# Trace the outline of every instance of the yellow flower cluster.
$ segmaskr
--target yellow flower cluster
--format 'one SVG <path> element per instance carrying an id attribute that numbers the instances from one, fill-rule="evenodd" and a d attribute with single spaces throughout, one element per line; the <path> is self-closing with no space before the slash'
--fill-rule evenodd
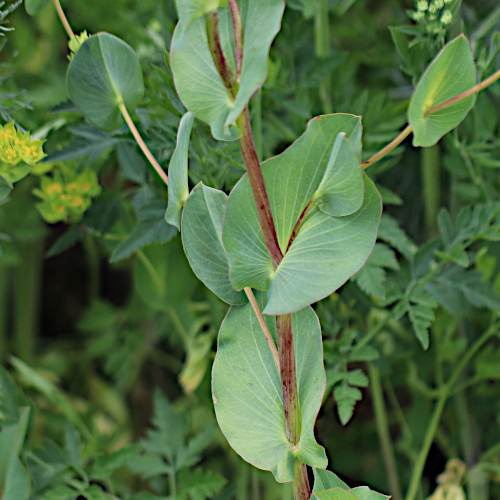
<path id="1" fill-rule="evenodd" d="M 44 175 L 41 180 L 41 184 L 40 189 L 34 189 L 33 193 L 43 201 L 36 206 L 43 217 L 48 223 L 54 223 L 62 221 L 75 221 L 79 219 L 91 204 L 93 198 L 99 195 L 101 191 L 96 174 L 93 170 L 87 169 L 78 174 L 68 168 L 62 167 L 60 171 L 56 171 L 51 175 Z"/>
<path id="2" fill-rule="evenodd" d="M 31 165 L 33 165 L 47 155 L 43 153 L 42 145 L 44 141 L 35 141 L 31 140 L 29 132 L 23 133 L 15 128 L 14 123 L 12 122 L 2 126 L 0 124 L 0 159 L 5 163 L 15 165 L 22 161 Z"/>

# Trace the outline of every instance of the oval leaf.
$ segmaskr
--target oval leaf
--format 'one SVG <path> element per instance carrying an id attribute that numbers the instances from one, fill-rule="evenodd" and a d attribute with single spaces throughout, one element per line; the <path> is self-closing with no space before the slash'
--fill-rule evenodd
<path id="1" fill-rule="evenodd" d="M 182 207 L 189 195 L 188 178 L 188 157 L 189 143 L 194 120 L 194 116 L 191 112 L 187 112 L 182 118 L 179 124 L 176 147 L 170 161 L 168 172 L 169 179 L 168 192 L 168 204 L 164 219 L 170 224 L 175 226 L 180 229 Z"/>
<path id="2" fill-rule="evenodd" d="M 316 418 L 321 405 L 326 382 L 323 361 L 321 332 L 318 318 L 310 307 L 292 316 L 297 368 L 298 391 L 302 418 L 301 436 L 297 451 L 293 449 L 286 436 L 284 409 L 283 410 L 281 380 L 271 352 L 251 306 L 248 304 L 230 309 L 220 329 L 217 352 L 213 366 L 212 381 L 213 399 L 218 422 L 229 443 L 240 456 L 257 468 L 271 471 L 278 482 L 289 482 L 293 480 L 293 464 L 296 458 L 312 466 L 325 467 L 327 462 L 324 449 L 315 442 L 313 431 Z M 271 333 L 276 338 L 275 318 L 266 318 Z"/>
<path id="3" fill-rule="evenodd" d="M 221 191 L 206 186 L 200 183 L 192 191 L 185 206 L 182 219 L 182 240 L 185 252 L 192 269 L 198 278 L 213 292 L 226 303 L 237 305 L 247 302 L 242 293 L 234 289 L 229 278 L 229 265 L 222 241 L 222 223 L 227 201 L 227 195 Z"/>
<path id="4" fill-rule="evenodd" d="M 237 95 L 233 97 L 224 84 L 216 68 L 208 45 L 205 20 L 200 17 L 192 21 L 186 29 L 185 23 L 178 23 L 173 36 L 170 54 L 170 63 L 177 91 L 184 105 L 198 118 L 210 124 L 213 137 L 219 140 L 236 140 L 241 134 L 234 124 L 253 95 L 263 84 L 267 75 L 267 63 L 270 46 L 280 27 L 285 4 L 283 0 L 247 0 L 241 2 L 244 45 L 243 49 L 242 70 Z M 234 69 L 234 38 L 232 32 L 232 23 L 229 8 L 225 7 L 218 10 L 220 38 L 229 65 Z"/>
<path id="5" fill-rule="evenodd" d="M 68 89 L 72 100 L 89 121 L 99 128 L 105 130 L 117 129 L 122 123 L 119 107 L 123 102 L 127 108 L 132 109 L 140 103 L 144 93 L 144 88 L 142 72 L 137 56 L 131 47 L 120 39 L 107 33 L 100 33 L 86 40 L 80 47 L 70 64 L 68 69 L 67 80 Z"/>
<path id="6" fill-rule="evenodd" d="M 476 71 L 472 53 L 468 40 L 464 35 L 460 35 L 448 44 L 441 50 L 430 64 L 421 78 L 411 99 L 408 114 L 408 120 L 413 129 L 414 136 L 413 141 L 414 146 L 428 147 L 433 145 L 447 133 L 458 125 L 465 117 L 475 102 L 475 96 L 471 96 L 447 108 L 427 116 L 424 115 L 428 110 L 460 94 L 473 87 L 476 83 Z"/>
<path id="7" fill-rule="evenodd" d="M 313 207 L 284 259 L 275 274 L 258 222 L 255 204 L 246 174 L 234 188 L 230 196 L 224 223 L 223 238 L 231 268 L 230 275 L 234 287 L 239 290 L 246 286 L 264 290 L 269 288 L 269 303 L 265 310 L 266 314 L 283 314 L 295 311 L 332 293 L 364 265 L 374 245 L 381 208 L 380 196 L 371 182 L 365 178 L 366 191 L 362 208 L 350 216 L 339 218 L 330 216 Z M 342 114 L 321 116 L 311 120 L 304 135 L 282 154 L 263 163 L 262 168 L 281 249 L 285 253 L 295 225 L 324 178 L 335 139 L 341 132 L 345 132 L 358 156 L 361 150 L 361 125 L 359 117 Z"/>

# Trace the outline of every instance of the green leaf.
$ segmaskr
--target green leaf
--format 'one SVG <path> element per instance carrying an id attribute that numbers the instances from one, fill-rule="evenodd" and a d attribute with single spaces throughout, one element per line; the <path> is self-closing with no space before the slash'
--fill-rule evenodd
<path id="1" fill-rule="evenodd" d="M 340 488 L 349 489 L 348 485 L 341 480 L 337 475 L 330 471 L 317 468 L 313 468 L 314 476 L 314 482 L 313 493 L 316 492 L 333 488 Z"/>
<path id="2" fill-rule="evenodd" d="M 186 29 L 183 23 L 179 23 L 174 32 L 170 54 L 170 63 L 177 91 L 184 105 L 197 117 L 210 125 L 214 138 L 221 140 L 234 140 L 240 136 L 240 132 L 234 124 L 253 95 L 264 83 L 267 73 L 267 62 L 270 45 L 280 28 L 284 5 L 284 0 L 246 0 L 241 3 L 244 47 L 243 48 L 242 70 L 237 95 L 233 97 L 224 84 L 217 70 L 208 45 L 205 20 L 200 18 L 192 21 Z M 222 41 L 231 39 L 232 25 L 229 9 L 225 7 L 218 10 L 220 35 Z M 235 66 L 228 49 L 225 53 L 230 66 Z"/>
<path id="3" fill-rule="evenodd" d="M 178 232 L 174 227 L 166 223 L 164 218 L 165 208 L 165 201 L 149 190 L 145 190 L 144 196 L 136 196 L 134 203 L 137 212 L 138 224 L 131 232 L 128 237 L 115 248 L 110 258 L 110 262 L 117 262 L 126 258 L 133 254 L 139 250 L 154 243 L 162 244 L 166 243 L 174 238 Z"/>
<path id="4" fill-rule="evenodd" d="M 37 14 L 51 1 L 49 0 L 25 0 L 25 8 L 28 14 L 32 15 L 32 16 Z"/>
<path id="5" fill-rule="evenodd" d="M 312 495 L 311 500 L 357 500 L 355 496 L 350 492 L 344 489 L 338 488 L 333 488 L 331 489 L 315 493 Z"/>
<path id="6" fill-rule="evenodd" d="M 12 183 L 8 181 L 1 176 L 0 177 L 0 201 L 1 201 L 7 197 L 10 193 L 13 187 Z"/>
<path id="7" fill-rule="evenodd" d="M 176 50 L 182 50 L 183 48 L 187 30 L 193 21 L 209 13 L 216 11 L 219 5 L 219 0 L 176 0 L 176 6 L 179 17 L 179 21 L 178 25 L 179 33 L 176 42 Z"/>
<path id="8" fill-rule="evenodd" d="M 317 190 L 313 196 L 313 199 L 317 200 L 317 205 L 320 210 L 328 215 L 339 217 L 349 215 L 359 210 L 363 202 L 364 190 L 363 174 L 360 165 L 360 159 L 349 139 L 346 138 L 345 132 L 341 132 L 337 137 L 332 150 L 325 172 L 324 176 Z"/>
<path id="9" fill-rule="evenodd" d="M 291 447 L 286 435 L 280 376 L 268 345 L 251 305 L 230 308 L 220 330 L 217 350 L 212 373 L 212 392 L 217 419 L 220 427 L 233 449 L 248 462 L 260 469 L 271 471 L 278 482 L 290 482 L 293 478 L 293 464 L 296 457 L 311 466 L 326 467 L 327 460 L 323 448 L 316 443 L 313 432 L 316 418 L 322 401 L 326 380 L 322 357 L 321 331 L 318 319 L 310 307 L 292 315 L 293 334 L 296 353 L 298 391 L 301 413 L 301 437 L 296 451 Z M 266 317 L 269 328 L 275 338 L 276 327 L 274 318 Z M 264 297 L 258 295 L 261 305 Z"/>
<path id="10" fill-rule="evenodd" d="M 141 297 L 152 309 L 164 311 L 178 303 L 180 300 L 187 299 L 196 285 L 196 280 L 185 258 L 178 237 L 163 245 L 155 244 L 139 251 L 134 267 L 134 277 L 136 289 Z"/>
<path id="11" fill-rule="evenodd" d="M 211 498 L 215 495 L 220 492 L 227 482 L 225 478 L 211 471 L 208 471 L 198 468 L 193 471 L 183 471 L 179 477 L 179 484 L 180 484 L 178 496 L 180 500 L 188 499 L 195 500 L 205 500 Z"/>
<path id="12" fill-rule="evenodd" d="M 72 100 L 89 121 L 99 128 L 106 130 L 111 130 L 119 127 L 122 123 L 119 106 L 123 104 L 129 109 L 135 108 L 143 98 L 144 88 L 142 72 L 137 56 L 131 47 L 120 39 L 107 33 L 100 33 L 91 37 L 84 42 L 69 65 L 67 76 L 67 85 Z"/>
<path id="13" fill-rule="evenodd" d="M 239 290 L 247 286 L 263 290 L 269 289 L 268 297 L 269 301 L 264 312 L 271 315 L 293 312 L 332 293 L 360 269 L 368 257 L 374 245 L 381 208 L 381 199 L 372 182 L 365 176 L 365 197 L 361 209 L 347 217 L 332 217 L 313 207 L 277 270 L 273 272 L 272 264 L 260 229 L 254 200 L 246 174 L 231 192 L 224 222 L 223 239 L 230 264 L 230 276 L 234 287 Z M 361 126 L 359 118 L 352 115 L 338 114 L 318 117 L 310 121 L 306 132 L 289 148 L 282 154 L 263 163 L 262 170 L 276 227 L 280 248 L 285 252 L 296 223 L 318 188 L 324 176 L 335 138 L 344 131 L 359 155 L 361 147 Z"/>
<path id="14" fill-rule="evenodd" d="M 30 409 L 28 406 L 20 409 L 18 421 L 14 424 L 7 426 L 2 426 L 0 433 L 0 448 L 2 455 L 0 462 L 0 483 L 2 486 L 2 500 L 29 500 L 31 489 L 31 481 L 30 476 L 20 459 L 21 449 L 25 439 L 29 421 Z"/>
<path id="15" fill-rule="evenodd" d="M 102 454 L 97 456 L 92 465 L 92 469 L 90 475 L 91 478 L 95 480 L 100 480 L 107 479 L 115 470 L 125 466 L 129 462 L 136 458 L 140 451 L 140 446 L 136 444 L 137 445 L 131 445 L 112 452 L 108 454 Z"/>
<path id="16" fill-rule="evenodd" d="M 388 500 L 392 497 L 374 491 L 370 489 L 366 486 L 361 486 L 359 487 L 353 488 L 350 490 L 355 496 L 358 500 Z"/>
<path id="17" fill-rule="evenodd" d="M 181 211 L 189 195 L 188 178 L 188 154 L 191 132 L 194 121 L 194 116 L 191 112 L 187 112 L 182 118 L 179 124 L 176 147 L 170 161 L 168 172 L 169 177 L 168 194 L 168 206 L 165 215 L 165 220 L 170 224 L 175 225 L 180 231 L 181 217 Z"/>
<path id="18" fill-rule="evenodd" d="M 404 231 L 399 227 L 396 220 L 385 213 L 381 217 L 378 233 L 378 238 L 388 243 L 408 259 L 410 259 L 416 251 L 416 246 L 408 237 Z"/>
<path id="19" fill-rule="evenodd" d="M 448 132 L 457 126 L 465 117 L 475 101 L 475 96 L 471 96 L 447 108 L 427 116 L 424 114 L 430 109 L 460 94 L 473 87 L 476 83 L 476 72 L 472 52 L 468 40 L 464 35 L 460 35 L 444 47 L 437 55 L 425 71 L 418 84 L 410 102 L 408 113 L 408 120 L 413 129 L 414 136 L 413 141 L 414 146 L 428 147 L 433 145 Z"/>
<path id="20" fill-rule="evenodd" d="M 237 305 L 245 303 L 245 299 L 242 293 L 234 289 L 229 278 L 229 263 L 222 242 L 222 231 L 223 219 L 227 201 L 227 195 L 221 191 L 206 186 L 200 183 L 192 191 L 187 201 L 182 218 L 182 239 L 185 252 L 189 262 L 197 277 L 212 291 L 220 298 L 227 303 Z"/>

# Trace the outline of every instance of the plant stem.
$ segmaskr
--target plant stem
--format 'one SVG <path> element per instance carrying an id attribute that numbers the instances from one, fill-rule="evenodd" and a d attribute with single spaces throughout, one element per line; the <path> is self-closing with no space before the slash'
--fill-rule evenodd
<path id="1" fill-rule="evenodd" d="M 85 251 L 87 263 L 88 283 L 88 290 L 89 298 L 91 301 L 98 298 L 100 290 L 100 259 L 95 240 L 93 235 L 89 234 L 83 239 L 83 246 Z"/>
<path id="2" fill-rule="evenodd" d="M 437 216 L 439 207 L 440 193 L 440 153 L 439 144 L 430 147 L 422 148 L 421 157 L 421 170 L 423 186 L 423 190 L 425 203 L 425 215 L 426 227 L 429 237 L 435 236 L 437 232 Z"/>
<path id="3" fill-rule="evenodd" d="M 362 164 L 362 168 L 365 169 L 383 158 L 400 144 L 413 131 L 412 125 L 407 125 L 403 131 L 392 141 L 377 153 L 368 160 Z"/>
<path id="4" fill-rule="evenodd" d="M 318 0 L 317 4 L 317 8 L 315 16 L 315 48 L 316 56 L 322 59 L 330 56 L 330 30 L 329 23 L 328 0 Z M 332 108 L 329 85 L 329 77 L 326 77 L 322 82 L 320 86 L 319 91 L 323 107 L 323 111 L 326 115 L 332 112 Z"/>
<path id="5" fill-rule="evenodd" d="M 252 128 L 254 132 L 254 142 L 258 159 L 262 162 L 263 156 L 263 151 L 262 128 L 262 91 L 260 88 L 255 94 L 251 101 L 252 111 L 252 118 L 251 122 Z"/>
<path id="6" fill-rule="evenodd" d="M 266 322 L 261 311 L 251 288 L 245 286 L 244 290 L 250 303 L 252 307 L 263 332 L 272 354 L 277 368 L 280 373 L 280 364 L 278 352 L 275 344 Z"/>
<path id="7" fill-rule="evenodd" d="M 373 401 L 377 430 L 378 435 L 382 449 L 383 456 L 391 494 L 394 500 L 402 500 L 403 497 L 399 479 L 395 457 L 389 430 L 389 424 L 386 410 L 384 402 L 384 397 L 381 383 L 380 372 L 371 362 L 368 366 L 370 380 L 370 385 Z"/>
<path id="8" fill-rule="evenodd" d="M 264 239 L 272 260 L 274 267 L 278 267 L 283 257 L 278 241 L 271 209 L 260 165 L 256 151 L 251 128 L 249 116 L 248 105 L 237 121 L 238 126 L 242 133 L 242 137 L 239 140 L 241 150 L 246 167 L 253 194 L 256 204 L 258 216 Z"/>
<path id="9" fill-rule="evenodd" d="M 235 78 L 223 52 L 219 33 L 217 12 L 214 12 L 206 17 L 206 24 L 208 44 L 212 55 L 213 60 L 220 76 L 224 84 L 234 98 L 236 94 L 236 83 Z M 237 35 L 235 34 L 235 40 Z"/>
<path id="10" fill-rule="evenodd" d="M 120 111 L 128 127 L 140 148 L 154 169 L 168 187 L 168 176 L 159 164 L 149 149 L 140 135 L 126 108 L 124 103 L 122 101 L 119 106 Z"/>
<path id="11" fill-rule="evenodd" d="M 448 381 L 442 388 L 440 396 L 437 402 L 431 419 L 427 427 L 427 431 L 414 468 L 412 474 L 409 487 L 404 500 L 415 500 L 418 492 L 423 471 L 429 451 L 435 436 L 444 407 L 453 387 L 458 380 L 463 370 L 476 354 L 479 350 L 493 335 L 497 333 L 499 327 L 499 323 L 494 323 L 472 346 L 463 357 L 456 367 Z"/>
<path id="12" fill-rule="evenodd" d="M 292 484 L 293 490 L 293 494 L 294 500 L 309 500 L 311 494 L 307 472 L 307 466 L 298 459 L 294 463 L 294 480 Z"/>
<path id="13" fill-rule="evenodd" d="M 44 238 L 34 241 L 26 242 L 19 247 L 23 264 L 14 270 L 14 317 L 13 321 L 14 343 L 14 350 L 17 356 L 28 364 L 32 363 L 35 355 L 38 325 L 39 307 L 40 303 L 39 299 L 43 265 Z"/>
<path id="14" fill-rule="evenodd" d="M 9 268 L 0 266 L 0 365 L 6 360 L 8 348 L 8 318 L 9 306 L 10 276 L 11 273 Z"/>
<path id="15" fill-rule="evenodd" d="M 57 13 L 66 32 L 69 38 L 71 39 L 75 37 L 74 33 L 71 27 L 63 10 L 59 0 L 53 0 Z"/>
<path id="16" fill-rule="evenodd" d="M 468 90 L 438 105 L 431 108 L 425 112 L 424 116 L 428 116 L 451 106 L 467 98 L 468 97 L 477 93 L 491 85 L 500 79 L 500 69 L 493 74 L 475 86 Z M 405 129 L 390 143 L 368 160 L 361 165 L 364 170 L 384 157 L 402 142 L 413 130 L 411 125 L 407 125 Z"/>
<path id="17" fill-rule="evenodd" d="M 229 0 L 229 6 L 233 22 L 235 45 L 236 61 L 236 80 L 239 81 L 241 73 L 243 56 L 243 34 L 241 13 L 238 5 L 237 0 Z"/>
<path id="18" fill-rule="evenodd" d="M 279 358 L 280 360 L 280 372 L 282 384 L 283 403 L 285 415 L 286 429 L 286 435 L 291 445 L 295 448 L 299 444 L 301 433 L 301 423 L 300 406 L 298 398 L 297 379 L 292 324 L 292 314 L 276 316 Z M 294 464 L 294 473 L 293 490 L 294 500 L 308 500 L 310 497 L 310 491 L 306 466 L 298 458 Z"/>

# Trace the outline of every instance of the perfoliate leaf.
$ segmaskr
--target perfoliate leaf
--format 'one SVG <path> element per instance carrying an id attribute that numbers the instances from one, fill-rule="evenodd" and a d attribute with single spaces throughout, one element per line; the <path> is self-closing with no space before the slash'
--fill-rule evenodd
<path id="1" fill-rule="evenodd" d="M 225 86 L 217 70 L 208 45 L 205 20 L 200 18 L 193 20 L 186 29 L 182 22 L 177 25 L 173 36 L 170 54 L 170 63 L 177 91 L 184 105 L 197 117 L 210 125 L 214 138 L 221 140 L 234 140 L 241 135 L 234 124 L 255 92 L 264 83 L 267 73 L 267 62 L 270 45 L 280 28 L 284 5 L 284 0 L 245 0 L 240 3 L 242 13 L 243 35 L 243 54 L 241 75 L 237 93 L 235 98 Z M 232 23 L 228 6 L 218 10 L 220 37 L 223 47 L 229 49 L 229 44 L 224 41 L 231 40 Z M 234 67 L 234 56 L 226 49 L 225 54 L 230 67 Z"/>
<path id="2" fill-rule="evenodd" d="M 206 186 L 200 183 L 192 191 L 186 203 L 182 219 L 182 241 L 186 255 L 193 270 L 199 279 L 222 300 L 232 305 L 242 305 L 246 300 L 241 291 L 236 291 L 233 287 L 229 278 L 229 265 L 226 253 L 222 243 L 222 234 L 223 220 L 227 202 L 227 195 L 223 192 Z"/>
<path id="3" fill-rule="evenodd" d="M 471 96 L 449 107 L 435 113 L 425 116 L 428 110 L 453 98 L 473 87 L 476 82 L 476 72 L 472 52 L 468 40 L 464 35 L 460 35 L 444 47 L 436 56 L 422 76 L 411 99 L 408 114 L 408 120 L 413 129 L 414 136 L 413 141 L 414 146 L 428 147 L 433 145 L 448 132 L 457 126 L 465 117 L 475 101 L 475 96 Z"/>
<path id="4" fill-rule="evenodd" d="M 144 88 L 142 72 L 138 58 L 132 48 L 120 39 L 107 33 L 100 33 L 89 38 L 83 43 L 71 62 L 68 69 L 67 78 L 68 89 L 72 100 L 89 121 L 99 128 L 106 130 L 111 130 L 119 127 L 123 122 L 120 116 L 119 106 L 123 103 L 128 109 L 134 109 L 142 99 L 144 92 Z"/>
<path id="5" fill-rule="evenodd" d="M 177 135 L 177 144 L 170 161 L 168 172 L 169 177 L 168 194 L 168 206 L 165 215 L 165 220 L 170 224 L 175 225 L 180 231 L 181 216 L 181 212 L 186 200 L 189 195 L 188 178 L 188 154 L 191 132 L 194 121 L 194 116 L 190 111 L 181 118 Z"/>
<path id="6" fill-rule="evenodd" d="M 244 460 L 261 469 L 271 471 L 278 482 L 289 482 L 293 480 L 293 464 L 296 458 L 312 466 L 325 467 L 327 462 L 323 448 L 316 443 L 313 432 L 315 422 L 322 400 L 326 381 L 322 358 L 322 347 L 320 326 L 316 316 L 310 307 L 292 315 L 293 334 L 296 356 L 298 392 L 301 412 L 301 434 L 298 446 L 293 448 L 287 438 L 280 376 L 269 347 L 251 305 L 232 306 L 220 329 L 217 352 L 213 367 L 212 380 L 212 389 L 215 411 L 220 428 L 233 448 Z M 265 317 L 272 335 L 276 336 L 275 318 Z M 261 306 L 264 299 L 258 296 Z"/>

